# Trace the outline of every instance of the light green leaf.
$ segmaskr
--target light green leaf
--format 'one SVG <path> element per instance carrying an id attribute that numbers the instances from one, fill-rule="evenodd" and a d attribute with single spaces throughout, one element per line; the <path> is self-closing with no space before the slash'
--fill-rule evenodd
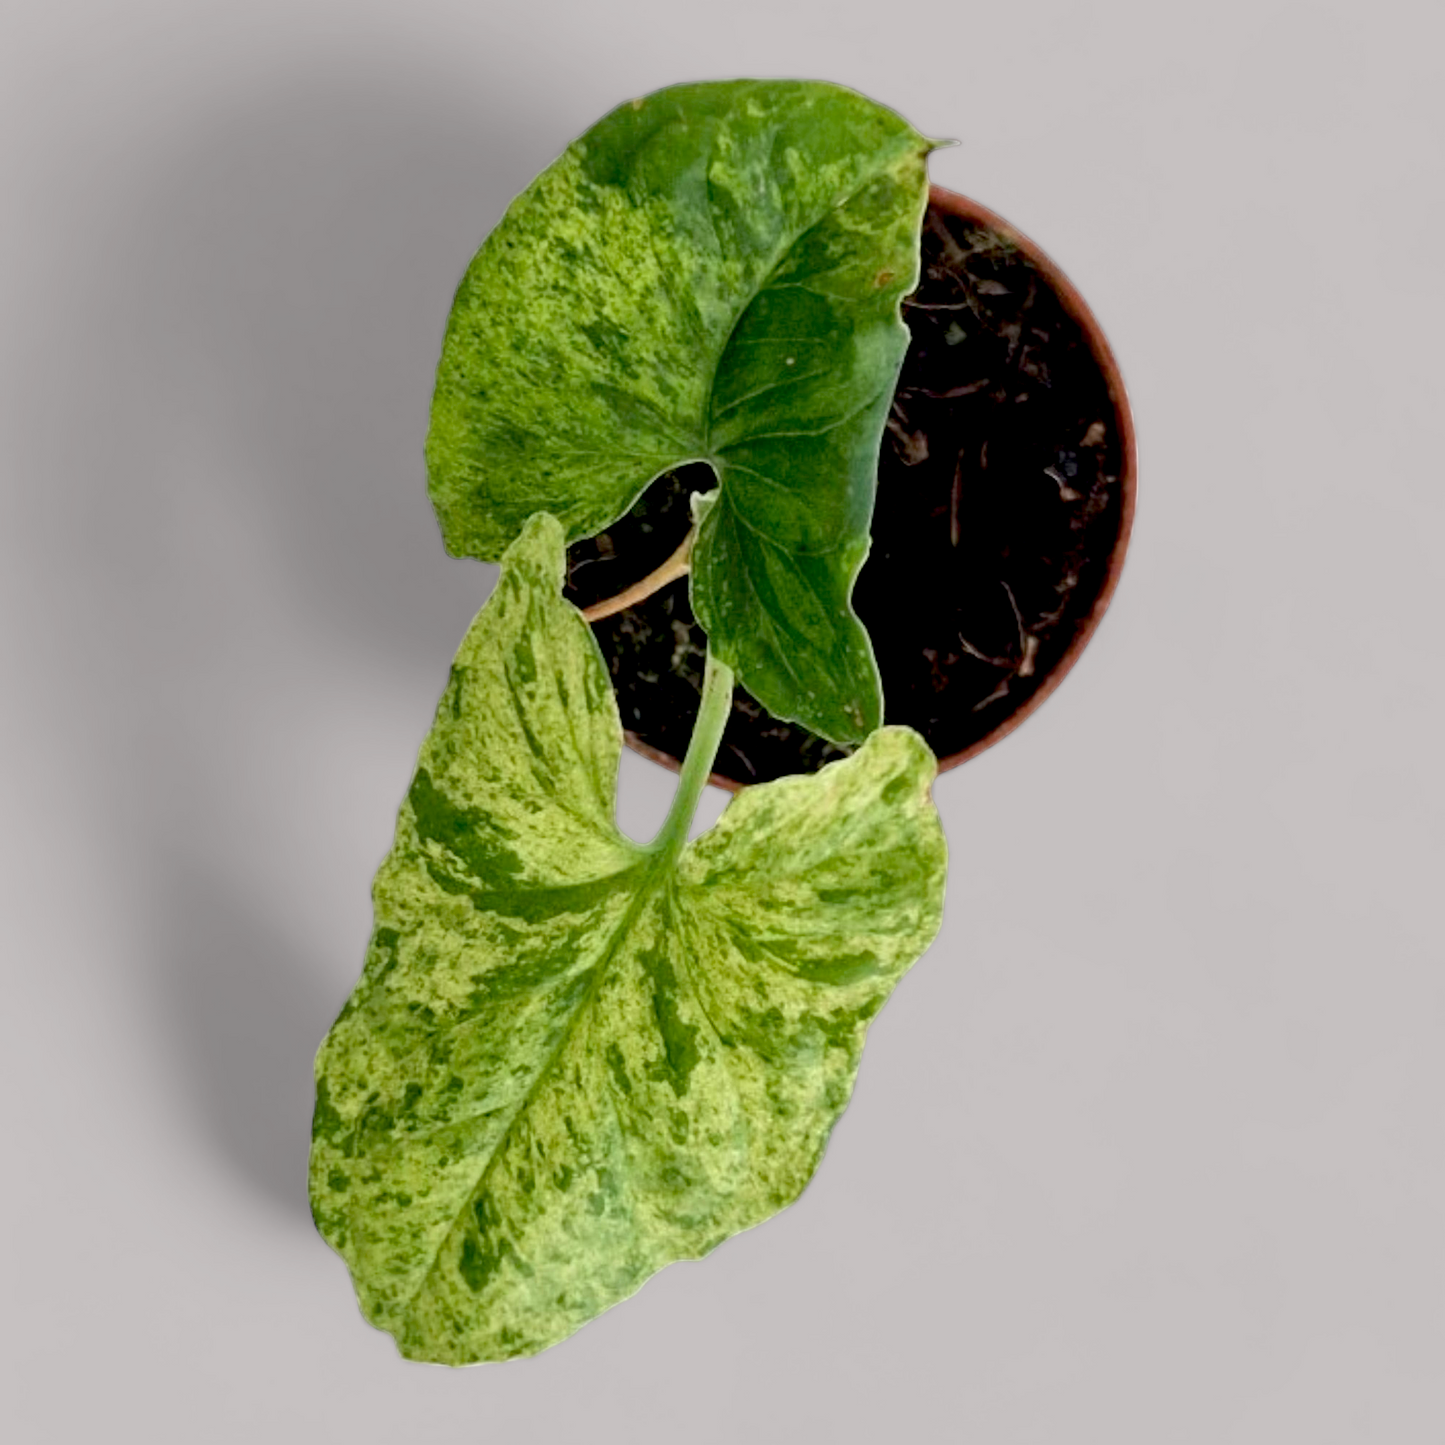
<path id="1" fill-rule="evenodd" d="M 822 772 L 744 791 L 700 841 L 641 847 L 619 835 L 612 818 L 621 729 L 603 664 L 586 622 L 560 595 L 564 533 L 549 515 L 533 519 L 505 558 L 500 584 L 463 642 L 374 890 L 376 923 L 362 980 L 319 1052 L 310 1189 L 317 1226 L 350 1266 L 364 1313 L 410 1357 L 454 1364 L 532 1353 L 563 1338 L 673 1260 L 697 1257 L 791 1202 L 808 1181 L 853 1086 L 867 1023 L 939 927 L 945 867 L 944 842 L 929 795 L 935 760 L 914 732 L 880 729 L 855 756 Z"/>
<path id="2" fill-rule="evenodd" d="M 684 461 L 709 461 L 722 488 L 693 553 L 693 605 L 714 653 L 768 709 L 839 742 L 858 741 L 882 721 L 881 691 L 870 643 L 848 600 L 867 551 L 880 439 L 908 338 L 898 304 L 916 283 L 929 142 L 894 113 L 842 87 L 813 82 L 736 82 L 677 86 L 618 108 L 573 145 L 517 199 L 474 259 L 456 297 L 441 357 L 427 448 L 431 492 L 450 551 L 495 560 L 536 510 L 557 514 L 571 540 L 593 535 L 625 513 L 651 479 Z"/>

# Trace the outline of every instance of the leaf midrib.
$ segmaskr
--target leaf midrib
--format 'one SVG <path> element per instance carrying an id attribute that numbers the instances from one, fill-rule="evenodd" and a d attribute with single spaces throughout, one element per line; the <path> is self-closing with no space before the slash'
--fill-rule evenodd
<path id="1" fill-rule="evenodd" d="M 772 283 L 778 268 L 800 241 L 818 227 L 832 212 L 842 209 L 864 189 L 866 185 L 877 178 L 908 153 L 906 147 L 893 152 L 876 169 L 862 173 L 852 188 L 820 210 L 806 226 L 799 230 L 773 254 L 763 278 L 753 289 L 736 313 L 713 367 L 707 389 L 700 430 L 708 461 L 717 471 L 717 463 L 712 442 L 713 399 L 721 366 L 731 350 L 740 321 L 756 300 Z"/>
<path id="2" fill-rule="evenodd" d="M 410 1325 L 412 1308 L 427 1289 L 440 1264 L 444 1247 L 486 1186 L 491 1174 L 506 1148 L 520 1119 L 525 1116 L 572 1040 L 580 1021 L 593 1005 L 622 944 L 649 901 L 676 875 L 677 863 L 688 841 L 684 838 L 675 845 L 650 853 L 646 847 L 640 848 L 645 864 L 634 898 L 620 920 L 594 970 L 593 982 L 567 1023 L 560 1038 L 517 1107 L 444 1233 L 424 1275 L 399 1311 L 401 1322 Z M 621 877 L 632 869 L 623 869 L 611 877 Z"/>

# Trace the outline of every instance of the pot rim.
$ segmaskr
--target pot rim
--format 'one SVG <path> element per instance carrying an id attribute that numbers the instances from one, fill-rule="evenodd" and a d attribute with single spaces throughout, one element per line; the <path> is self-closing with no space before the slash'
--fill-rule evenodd
<path id="1" fill-rule="evenodd" d="M 930 185 L 929 204 L 956 217 L 999 233 L 1020 249 L 1053 288 L 1065 311 L 1079 326 L 1104 377 L 1121 445 L 1121 463 L 1118 481 L 1121 500 L 1120 526 L 1107 561 L 1102 585 L 1066 650 L 1024 704 L 967 748 L 938 760 L 939 775 L 964 764 L 1012 733 L 1037 711 L 1067 676 L 1094 635 L 1119 583 L 1133 527 L 1137 490 L 1137 444 L 1131 409 L 1121 370 L 1099 322 L 1074 284 L 1040 246 L 995 212 L 968 197 L 940 186 Z M 625 741 L 631 750 L 676 772 L 681 767 L 678 759 L 647 743 L 630 730 L 624 730 Z M 748 786 L 714 772 L 708 782 L 734 794 Z"/>

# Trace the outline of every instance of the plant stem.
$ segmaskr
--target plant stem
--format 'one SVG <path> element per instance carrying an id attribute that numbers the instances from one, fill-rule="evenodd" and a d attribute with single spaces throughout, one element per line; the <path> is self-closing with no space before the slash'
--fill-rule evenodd
<path id="1" fill-rule="evenodd" d="M 590 623 L 612 615 L 643 600 L 689 571 L 691 549 L 696 528 L 690 530 L 677 550 L 660 566 L 647 576 L 618 594 L 583 609 L 583 616 Z"/>
<path id="2" fill-rule="evenodd" d="M 650 848 L 660 853 L 675 855 L 684 844 L 699 800 L 708 780 L 731 710 L 735 677 L 731 669 L 717 660 L 709 648 L 706 658 L 702 695 L 676 792 L 666 820 Z"/>

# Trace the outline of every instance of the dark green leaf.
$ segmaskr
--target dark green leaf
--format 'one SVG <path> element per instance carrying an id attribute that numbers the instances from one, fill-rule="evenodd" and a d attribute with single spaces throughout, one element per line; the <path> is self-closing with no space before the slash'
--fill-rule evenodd
<path id="1" fill-rule="evenodd" d="M 518 198 L 476 256 L 458 292 L 443 348 L 427 450 L 433 498 L 452 552 L 495 559 L 539 508 L 561 517 L 571 541 L 615 522 L 659 473 L 687 461 L 708 460 L 720 480 L 720 494 L 694 549 L 693 603 L 715 653 L 770 710 L 837 741 L 858 741 L 882 720 L 881 690 L 869 641 L 848 600 L 867 550 L 880 437 L 908 337 L 898 302 L 915 285 L 929 143 L 896 115 L 851 91 L 817 82 L 738 82 L 675 87 L 619 108 L 580 139 Z"/>

